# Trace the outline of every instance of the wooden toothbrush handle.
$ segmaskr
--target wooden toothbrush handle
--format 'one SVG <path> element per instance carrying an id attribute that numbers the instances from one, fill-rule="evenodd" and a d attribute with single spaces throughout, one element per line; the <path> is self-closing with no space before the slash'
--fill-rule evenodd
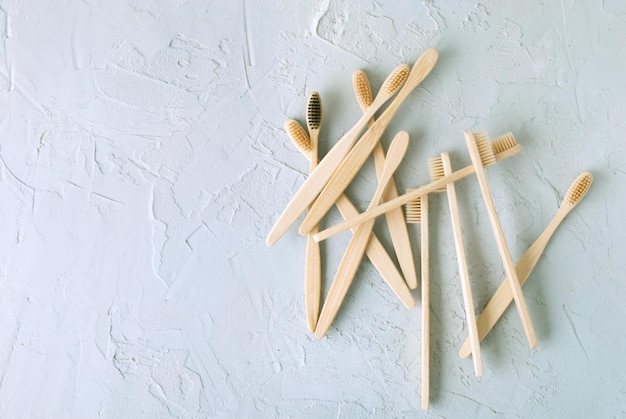
<path id="1" fill-rule="evenodd" d="M 402 276 L 397 269 L 395 264 L 376 235 L 372 232 L 365 251 L 367 256 L 384 279 L 400 300 L 407 308 L 411 308 L 415 307 L 415 301 Z M 337 207 L 344 218 L 349 218 L 358 215 L 358 211 L 345 195 L 341 195 L 336 203 Z M 351 230 L 356 232 L 356 226 Z"/>
<path id="2" fill-rule="evenodd" d="M 322 310 L 315 333 L 317 338 L 324 336 L 329 328 L 352 282 L 362 258 L 374 225 L 374 219 L 357 228 L 346 249 L 334 278 Z M 380 200 L 389 181 L 403 158 L 409 143 L 409 135 L 404 131 L 400 131 L 391 143 L 379 184 L 370 203 L 370 207 L 376 205 Z"/>
<path id="3" fill-rule="evenodd" d="M 408 285 L 412 289 L 417 288 L 418 284 L 417 279 L 417 275 L 413 258 L 413 253 L 407 225 L 402 208 L 399 207 L 386 213 L 385 214 L 387 224 L 395 252 L 401 269 Z M 377 178 L 380 182 L 385 164 L 385 152 L 381 143 L 379 141 L 374 148 L 373 154 Z M 393 177 L 389 180 L 387 188 L 383 195 L 382 202 L 386 202 L 398 197 L 397 187 Z M 359 101 L 362 111 L 366 112 L 368 105 Z M 368 129 L 376 122 L 373 116 L 368 122 Z M 356 98 L 359 99 L 358 93 Z M 369 80 L 367 84 L 369 87 Z"/>
<path id="4" fill-rule="evenodd" d="M 430 286 L 429 263 L 430 254 L 429 253 L 429 239 L 428 194 L 421 197 L 420 207 L 421 215 L 420 227 L 421 241 L 421 276 L 422 322 L 422 363 L 421 374 L 422 386 L 421 403 L 422 409 L 426 410 L 429 408 L 430 366 Z"/>
<path id="5" fill-rule="evenodd" d="M 382 136 L 385 126 L 381 124 L 380 118 L 354 146 L 339 165 L 326 184 L 321 191 L 301 225 L 298 231 L 302 234 L 307 234 L 319 222 L 332 206 L 336 200 L 345 190 L 357 174 L 371 153 L 376 143 Z"/>
<path id="6" fill-rule="evenodd" d="M 367 256 L 381 275 L 403 304 L 408 308 L 413 308 L 415 305 L 415 301 L 410 291 L 407 287 L 404 279 L 396 267 L 394 262 L 389 255 L 375 234 L 372 234 L 365 251 Z M 345 219 L 351 218 L 357 216 L 359 212 L 346 195 L 341 195 L 336 204 L 339 211 Z M 311 159 L 310 154 L 307 158 Z M 351 230 L 355 231 L 356 227 Z"/>
<path id="7" fill-rule="evenodd" d="M 370 221 L 358 227 L 348 245 L 340 263 L 322 308 L 315 332 L 315 336 L 319 339 L 323 337 L 329 329 L 342 303 L 353 280 L 360 263 L 375 221 Z"/>
<path id="8" fill-rule="evenodd" d="M 313 234 L 307 236 L 305 263 L 305 279 L 304 283 L 305 291 L 305 306 L 306 318 L 309 331 L 314 332 L 316 326 L 320 308 L 321 288 L 321 264 L 320 245 L 313 238 Z"/>
<path id="9" fill-rule="evenodd" d="M 504 278 L 502 282 L 487 304 L 484 308 L 477 321 L 478 333 L 480 340 L 484 339 L 504 313 L 513 300 L 513 295 L 508 282 L 508 278 Z M 548 242 L 556 229 L 560 224 L 565 216 L 559 213 L 553 219 L 545 230 L 529 248 L 519 260 L 516 266 L 516 273 L 521 285 L 523 285 L 536 265 Z M 471 353 L 471 348 L 469 338 L 467 336 L 459 352 L 460 358 L 467 358 Z"/>
<path id="10" fill-rule="evenodd" d="M 316 168 L 308 177 L 287 205 L 278 219 L 270 231 L 266 239 L 266 244 L 271 246 L 280 238 L 314 199 L 318 192 L 322 190 L 335 169 L 345 156 L 352 145 L 350 142 L 343 142 L 339 141 L 320 162 Z"/>
<path id="11" fill-rule="evenodd" d="M 487 210 L 490 222 L 507 277 L 522 323 L 530 347 L 534 349 L 537 345 L 537 339 L 528 310 L 526 302 L 522 292 L 521 287 L 499 219 L 497 213 L 486 177 L 480 154 L 472 133 L 466 132 L 465 134 L 467 146 L 475 171 Z"/>
<path id="12" fill-rule="evenodd" d="M 473 298 L 463 239 L 455 187 L 453 183 L 449 183 L 446 188 L 456 250 L 464 304 L 464 308 L 470 339 L 475 375 L 479 377 L 483 376 L 484 371 L 477 328 Z M 442 153 L 441 156 L 444 171 L 444 175 L 449 175 L 452 171 L 451 164 L 448 153 Z"/>
<path id="13" fill-rule="evenodd" d="M 455 172 L 451 175 L 425 185 L 419 187 L 403 194 L 394 199 L 379 205 L 345 221 L 345 222 L 337 224 L 315 235 L 316 241 L 324 240 L 349 228 L 351 228 L 401 206 L 429 193 L 436 191 L 450 182 L 453 182 L 474 173 L 474 169 L 471 165 Z"/>
<path id="14" fill-rule="evenodd" d="M 314 332 L 316 327 L 319 314 L 321 297 L 321 282 L 322 278 L 321 269 L 321 261 L 320 246 L 313 238 L 314 232 L 319 230 L 319 225 L 314 227 L 312 234 L 307 235 L 307 239 L 305 257 L 305 270 L 304 285 L 305 309 L 307 325 L 310 332 Z M 310 138 L 311 150 L 308 157 L 309 163 L 309 173 L 313 172 L 319 163 L 318 158 L 318 142 L 319 128 L 310 132 Z"/>
<path id="15" fill-rule="evenodd" d="M 414 262 L 412 248 L 405 218 L 401 206 L 391 211 L 385 213 L 387 223 L 392 242 L 399 264 L 408 286 L 412 289 L 417 288 L 417 275 Z M 385 153 L 381 144 L 377 143 L 373 153 L 376 171 L 378 179 L 380 180 L 385 162 Z M 385 191 L 382 201 L 385 202 L 398 197 L 398 191 L 394 179 L 391 178 Z"/>
<path id="16" fill-rule="evenodd" d="M 307 235 L 307 243 L 305 261 L 305 309 L 309 330 L 313 333 L 317 325 L 321 296 L 321 259 L 319 243 L 313 240 L 313 236 L 317 230 L 317 226 L 311 234 Z M 415 301 L 402 276 L 396 267 L 393 261 L 375 234 L 372 232 L 365 253 L 383 278 L 406 307 L 412 309 L 415 305 Z M 339 211 L 345 219 L 357 216 L 359 212 L 346 195 L 341 195 L 336 204 Z M 316 153 L 311 153 L 307 156 L 312 171 L 317 166 L 317 159 L 312 156 Z M 353 227 L 352 231 L 357 230 Z"/>
<path id="17" fill-rule="evenodd" d="M 474 167 L 471 165 L 456 171 L 452 174 L 420 187 L 364 212 L 355 217 L 352 217 L 344 222 L 331 227 L 315 235 L 316 241 L 322 241 L 332 236 L 355 226 L 363 222 L 376 217 L 410 202 L 419 197 L 438 190 L 442 187 L 474 173 Z M 517 145 L 496 155 L 497 162 L 507 159 L 519 153 L 522 149 L 521 145 Z"/>

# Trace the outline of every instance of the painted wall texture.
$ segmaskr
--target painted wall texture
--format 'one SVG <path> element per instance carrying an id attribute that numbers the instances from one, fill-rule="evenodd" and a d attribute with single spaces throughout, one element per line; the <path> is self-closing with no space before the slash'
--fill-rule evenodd
<path id="1" fill-rule="evenodd" d="M 626 413 L 626 290 L 624 257 L 626 176 L 626 4 L 621 1 L 356 1 L 218 1 L 0 0 L 0 379 L 0 418 L 186 418 L 277 417 L 322 418 L 468 417 L 485 418 L 624 417 Z M 365 260 L 327 337 L 317 341 L 306 329 L 302 280 L 305 242 L 294 227 L 272 248 L 265 245 L 265 235 L 307 174 L 308 164 L 282 130 L 286 118 L 304 121 L 307 93 L 319 90 L 325 110 L 320 147 L 325 152 L 361 115 L 351 88 L 351 72 L 363 68 L 377 91 L 388 72 L 403 61 L 411 65 L 428 46 L 438 48 L 441 58 L 431 74 L 403 105 L 382 140 L 385 148 L 398 129 L 410 132 L 410 149 L 396 176 L 400 191 L 428 183 L 427 159 L 447 150 L 456 169 L 471 163 L 463 139 L 463 130 L 486 130 L 494 137 L 511 130 L 525 151 L 486 170 L 513 258 L 517 260 L 549 223 L 574 177 L 586 169 L 595 175 L 592 190 L 559 228 L 523 289 L 539 339 L 539 348 L 529 349 L 516 311 L 510 309 L 482 345 L 485 375 L 476 379 L 471 360 L 459 360 L 456 352 L 467 333 L 446 198 L 437 194 L 431 198 L 432 357 L 431 410 L 420 410 L 420 299 L 416 289 L 417 309 L 407 310 Z M 482 309 L 504 275 L 475 176 L 456 184 L 477 312 Z M 347 192 L 362 211 L 376 188 L 373 166 L 369 161 Z M 350 236 L 346 232 L 323 245 L 325 290 Z M 419 226 L 409 226 L 418 257 Z M 375 227 L 387 247 L 390 241 L 381 222 Z M 325 225 L 340 221 L 333 211 Z"/>

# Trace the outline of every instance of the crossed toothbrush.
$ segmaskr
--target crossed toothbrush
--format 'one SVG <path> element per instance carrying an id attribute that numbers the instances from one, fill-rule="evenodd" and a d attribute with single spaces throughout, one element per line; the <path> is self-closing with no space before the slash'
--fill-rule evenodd
<path id="1" fill-rule="evenodd" d="M 439 57 L 437 51 L 431 48 L 420 57 L 411 70 L 405 65 L 398 66 L 387 78 L 379 94 L 373 100 L 369 81 L 362 71 L 356 71 L 353 76 L 354 90 L 363 115 L 318 164 L 317 147 L 322 115 L 321 100 L 317 91 L 311 94 L 307 108 L 308 136 L 295 120 L 286 122 L 286 131 L 310 162 L 310 174 L 283 212 L 266 238 L 268 245 L 274 244 L 305 208 L 307 214 L 299 230 L 308 237 L 305 267 L 305 299 L 308 326 L 318 339 L 323 337 L 332 324 L 364 254 L 368 256 L 402 302 L 410 308 L 416 304 L 408 288 L 417 288 L 417 280 L 406 223 L 422 223 L 422 407 L 428 409 L 429 366 L 428 331 L 429 306 L 428 301 L 428 243 L 427 198 L 429 193 L 447 191 L 469 335 L 458 353 L 465 359 L 472 353 L 476 376 L 483 376 L 480 343 L 511 303 L 515 301 L 530 348 L 537 347 L 537 339 L 521 288 L 534 267 L 553 233 L 565 217 L 584 197 L 593 180 L 589 172 L 582 173 L 571 186 L 559 210 L 544 232 L 515 265 L 512 259 L 493 200 L 484 168 L 521 152 L 521 147 L 510 133 L 490 142 L 485 133 L 464 132 L 472 165 L 453 172 L 447 152 L 428 162 L 431 167 L 431 182 L 399 196 L 392 176 L 405 154 L 408 143 L 408 133 L 401 132 L 394 138 L 386 156 L 379 140 L 400 105 L 431 71 Z M 472 174 L 476 174 L 505 273 L 503 282 L 477 319 L 475 314 L 453 182 Z M 350 228 L 354 234 L 344 254 L 320 312 L 321 279 L 319 242 Z M 378 181 L 378 186 L 367 210 L 360 215 L 343 193 L 368 157 L 373 152 Z M 385 214 L 402 275 L 372 231 L 374 218 Z M 323 231 L 318 230 L 319 222 L 334 203 L 346 220 Z M 373 114 L 393 95 L 397 96 L 377 120 Z M 406 221 L 401 209 L 404 204 L 408 208 Z M 366 124 L 368 129 L 359 137 Z"/>

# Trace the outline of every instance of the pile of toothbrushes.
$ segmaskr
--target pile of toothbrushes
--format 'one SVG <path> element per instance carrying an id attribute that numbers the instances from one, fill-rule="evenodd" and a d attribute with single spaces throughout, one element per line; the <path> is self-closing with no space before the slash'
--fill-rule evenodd
<path id="1" fill-rule="evenodd" d="M 485 132 L 465 132 L 464 137 L 472 165 L 454 171 L 447 152 L 429 160 L 430 182 L 400 195 L 392 177 L 403 158 L 409 143 L 409 134 L 404 131 L 397 132 L 386 153 L 379 141 L 396 111 L 409 94 L 426 78 L 437 62 L 438 52 L 432 48 L 425 51 L 412 68 L 404 64 L 397 67 L 386 79 L 379 93 L 374 98 L 367 76 L 360 70 L 353 74 L 354 91 L 363 115 L 323 158 L 318 161 L 318 136 L 322 126 L 322 100 L 317 92 L 310 93 L 306 115 L 307 131 L 295 120 L 286 121 L 285 130 L 310 163 L 309 176 L 287 205 L 267 237 L 267 245 L 273 245 L 303 212 L 307 214 L 299 229 L 307 241 L 304 272 L 306 317 L 309 330 L 321 339 L 329 330 L 364 256 L 368 257 L 383 278 L 406 307 L 413 308 L 416 303 L 411 291 L 419 286 L 407 223 L 419 223 L 421 232 L 420 258 L 422 322 L 422 408 L 429 408 L 429 295 L 428 196 L 432 193 L 446 193 L 454 237 L 465 315 L 469 333 L 459 352 L 460 357 L 472 356 L 476 376 L 483 376 L 483 370 L 480 343 L 513 300 L 520 315 L 521 322 L 530 347 L 534 348 L 538 343 L 521 287 L 534 267 L 553 233 L 565 216 L 580 202 L 593 181 L 589 172 L 582 172 L 571 185 L 559 210 L 546 229 L 516 264 L 512 259 L 494 203 L 484 168 L 518 154 L 522 149 L 510 132 L 491 141 Z M 471 175 L 476 176 L 505 273 L 502 283 L 480 315 L 476 317 L 455 190 L 455 181 Z M 353 233 L 322 304 L 321 257 L 319 242 L 348 229 Z M 360 214 L 344 192 L 370 155 L 374 157 L 378 186 L 366 211 Z M 385 216 L 398 266 L 372 230 L 375 218 L 380 215 Z M 345 221 L 323 231 L 318 228 L 320 221 L 333 206 L 337 206 Z M 378 118 L 374 114 L 393 98 Z"/>

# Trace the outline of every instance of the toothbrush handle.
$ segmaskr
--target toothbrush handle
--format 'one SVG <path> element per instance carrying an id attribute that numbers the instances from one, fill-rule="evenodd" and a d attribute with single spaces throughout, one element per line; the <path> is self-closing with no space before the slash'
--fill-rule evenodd
<path id="1" fill-rule="evenodd" d="M 320 221 L 332 206 L 336 200 L 345 190 L 360 170 L 373 150 L 375 145 L 380 139 L 386 127 L 386 122 L 380 117 L 376 122 L 353 147 L 336 167 L 335 171 L 327 178 L 328 182 L 323 187 L 299 228 L 300 234 L 307 234 L 314 226 L 319 224 Z"/>
<path id="2" fill-rule="evenodd" d="M 401 206 L 385 213 L 386 220 L 394 249 L 401 269 L 409 288 L 413 289 L 417 288 L 417 275 L 413 258 L 413 254 L 407 225 Z M 375 145 L 373 153 L 376 174 L 378 181 L 380 181 L 385 163 L 386 157 L 382 144 L 380 142 Z M 382 203 L 399 197 L 395 181 L 392 176 L 383 195 Z M 373 116 L 368 123 L 369 129 L 376 122 Z M 364 113 L 367 110 L 363 109 Z"/>
<path id="3" fill-rule="evenodd" d="M 415 289 L 418 284 L 417 277 L 411 244 L 406 221 L 404 217 L 404 213 L 401 208 L 397 208 L 385 214 L 388 227 L 395 252 L 401 269 L 406 281 L 410 288 Z M 357 102 L 364 114 L 372 104 L 371 89 L 369 81 L 365 73 L 357 70 L 353 75 L 353 86 Z M 380 183 L 386 159 L 385 152 L 381 143 L 376 143 L 373 154 L 377 179 Z M 382 201 L 385 202 L 397 197 L 398 193 L 395 181 L 392 177 L 389 181 L 387 188 L 383 195 Z M 367 124 L 369 129 L 375 124 L 376 118 L 372 117 Z"/>
<path id="4" fill-rule="evenodd" d="M 412 309 L 415 305 L 415 301 L 402 276 L 396 267 L 393 261 L 376 235 L 372 232 L 367 246 L 365 252 L 372 263 L 379 272 L 383 278 L 405 306 Z M 336 202 L 337 207 L 344 219 L 349 219 L 358 215 L 359 213 L 357 209 L 345 194 L 342 194 Z M 356 227 L 352 227 L 352 232 L 356 231 Z M 316 325 L 317 323 L 317 313 L 316 315 Z M 318 315 L 319 313 L 319 305 L 318 307 Z"/>
<path id="5" fill-rule="evenodd" d="M 360 264 L 369 240 L 375 221 L 371 220 L 357 228 L 346 249 L 338 268 L 321 311 L 319 320 L 315 332 L 317 338 L 324 337 L 337 313 Z M 390 146 L 379 184 L 370 204 L 370 208 L 379 202 L 390 179 L 403 158 L 409 143 L 409 135 L 404 131 L 400 131 L 395 137 Z"/>
<path id="6" fill-rule="evenodd" d="M 417 275 L 413 258 L 413 254 L 407 226 L 402 209 L 403 208 L 399 207 L 386 213 L 385 214 L 387 223 L 392 242 L 399 264 L 408 286 L 412 289 L 417 288 Z M 382 169 L 385 163 L 385 153 L 381 144 L 379 143 L 375 146 L 373 155 L 378 179 L 380 180 L 382 173 Z M 383 196 L 383 203 L 398 197 L 398 191 L 394 179 L 391 178 Z"/>
<path id="7" fill-rule="evenodd" d="M 422 362 L 421 377 L 422 383 L 421 406 L 423 410 L 427 410 L 429 406 L 430 368 L 430 301 L 429 248 L 428 194 L 421 197 L 421 220 L 420 224 L 421 234 L 421 276 L 422 320 Z"/>
<path id="8" fill-rule="evenodd" d="M 335 318 L 359 267 L 360 263 L 374 224 L 374 220 L 371 220 L 358 227 L 347 247 L 336 273 L 321 311 L 317 326 L 315 331 L 315 335 L 319 340 L 326 334 Z"/>
<path id="9" fill-rule="evenodd" d="M 272 246 L 280 238 L 295 221 L 298 217 L 315 198 L 318 192 L 321 191 L 337 166 L 349 151 L 352 145 L 352 141 L 356 135 L 350 136 L 355 133 L 351 131 L 346 134 L 320 162 L 316 169 L 309 176 L 287 205 L 278 219 L 268 234 L 266 241 L 267 245 Z M 317 221 L 314 225 L 318 225 Z"/>
<path id="10" fill-rule="evenodd" d="M 315 235 L 316 241 L 321 241 L 373 218 L 406 204 L 423 195 L 436 191 L 449 183 L 457 181 L 474 173 L 474 166 L 470 165 L 438 180 L 422 186 L 391 200 L 377 206 L 343 222 L 326 229 Z M 496 155 L 496 162 L 505 160 L 519 153 L 523 149 L 519 144 L 511 148 Z"/>
<path id="11" fill-rule="evenodd" d="M 305 260 L 305 309 L 309 330 L 314 331 L 317 326 L 321 296 L 321 258 L 319 244 L 313 238 L 313 233 L 307 236 L 307 244 Z M 387 283 L 406 307 L 412 309 L 415 305 L 415 301 L 406 285 L 405 280 L 397 269 L 393 261 L 375 234 L 372 231 L 365 253 Z M 344 219 L 348 219 L 357 216 L 359 212 L 346 195 L 342 194 L 336 202 L 337 207 Z M 313 171 L 318 162 L 311 152 L 307 157 Z M 356 230 L 355 226 L 352 231 Z"/>
<path id="12" fill-rule="evenodd" d="M 307 325 L 310 332 L 314 333 L 317 323 L 320 309 L 321 293 L 321 262 L 320 245 L 313 239 L 313 234 L 308 234 L 307 239 L 305 258 L 304 292 L 305 300 L 305 310 Z M 311 150 L 309 154 L 309 173 L 313 172 L 319 163 L 318 157 L 319 129 L 310 132 Z M 319 231 L 319 225 L 314 227 L 313 232 Z"/>
<path id="13" fill-rule="evenodd" d="M 524 330 L 530 347 L 534 349 L 537 345 L 537 340 L 528 309 L 517 275 L 503 231 L 500 222 L 486 177 L 479 150 L 475 140 L 471 132 L 466 132 L 465 135 L 467 147 L 473 164 L 480 188 L 487 210 L 490 222 L 507 277 L 508 283 L 512 291 L 516 305 L 518 309 Z"/>
<path id="14" fill-rule="evenodd" d="M 513 300 L 511 289 L 508 283 L 508 277 L 503 279 L 502 283 L 484 308 L 477 321 L 479 339 L 482 341 L 495 325 Z M 530 273 L 533 269 L 551 237 L 567 213 L 558 212 L 543 232 L 524 254 L 519 260 L 515 268 L 521 286 L 525 283 Z M 461 358 L 467 358 L 471 353 L 470 339 L 467 337 L 458 353 Z"/>
<path id="15" fill-rule="evenodd" d="M 451 183 L 446 186 L 450 212 L 460 277 L 466 319 L 470 338 L 472 357 L 474 365 L 475 375 L 479 377 L 483 376 L 484 370 L 477 328 L 473 298 L 464 244 L 456 195 L 456 189 L 454 183 Z M 452 171 L 451 163 L 448 153 L 442 153 L 441 157 L 444 169 L 444 174 L 449 175 Z"/>
<path id="16" fill-rule="evenodd" d="M 304 279 L 305 295 L 305 308 L 307 324 L 310 332 L 314 332 L 317 324 L 320 306 L 321 290 L 321 264 L 320 245 L 313 238 L 313 234 L 307 236 L 305 260 L 305 275 Z M 318 230 L 315 227 L 314 231 Z"/>
<path id="17" fill-rule="evenodd" d="M 409 309 L 415 307 L 415 301 L 401 274 L 397 269 L 393 261 L 376 235 L 372 231 L 370 239 L 365 251 L 367 256 L 379 272 L 383 278 L 405 306 Z M 344 218 L 349 218 L 358 215 L 358 211 L 346 196 L 342 194 L 336 203 L 337 207 Z M 356 232 L 356 226 L 351 231 Z"/>

